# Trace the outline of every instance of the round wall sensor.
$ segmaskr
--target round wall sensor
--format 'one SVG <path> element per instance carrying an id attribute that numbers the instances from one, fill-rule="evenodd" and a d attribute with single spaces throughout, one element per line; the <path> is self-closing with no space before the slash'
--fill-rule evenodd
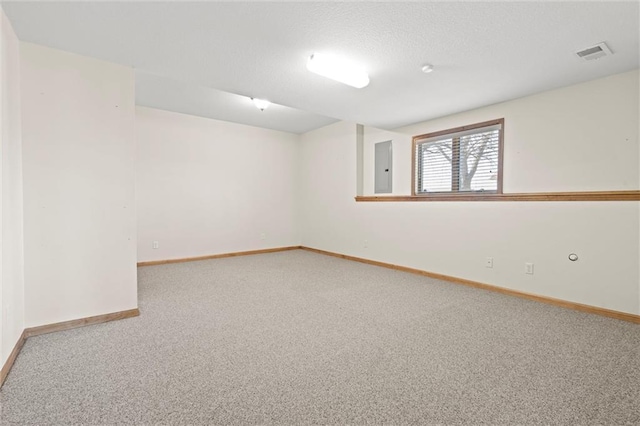
<path id="1" fill-rule="evenodd" d="M 429 73 L 433 71 L 434 69 L 433 65 L 429 64 L 426 64 L 422 66 L 421 70 L 425 73 Z"/>

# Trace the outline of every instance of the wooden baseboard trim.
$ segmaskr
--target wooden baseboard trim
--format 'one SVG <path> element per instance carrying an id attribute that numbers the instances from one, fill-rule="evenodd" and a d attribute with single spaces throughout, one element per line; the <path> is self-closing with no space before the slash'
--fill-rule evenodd
<path id="1" fill-rule="evenodd" d="M 138 262 L 137 267 L 179 263 L 214 259 L 241 256 L 270 253 L 300 249 L 302 246 L 286 246 L 288 247 L 283 247 L 237 252 L 224 253 L 218 254 L 184 258 Z"/>
<path id="2" fill-rule="evenodd" d="M 640 324 L 640 315 L 632 314 L 568 301 L 534 294 L 483 283 L 456 277 L 435 273 L 413 268 L 341 254 L 302 246 L 301 249 L 321 254 L 363 263 L 411 273 L 445 281 L 491 291 L 557 306 L 625 321 Z"/>
<path id="3" fill-rule="evenodd" d="M 23 346 L 26 339 L 25 332 L 23 331 L 20 336 L 8 358 L 4 365 L 0 371 L 0 388 L 2 387 L 16 359 L 19 353 Z"/>
<path id="4" fill-rule="evenodd" d="M 0 388 L 1 388 L 27 338 L 43 334 L 71 329 L 91 325 L 117 320 L 138 316 L 140 313 L 138 308 L 134 309 L 95 316 L 35 327 L 28 328 L 23 331 L 15 346 L 4 365 L 0 371 Z"/>
<path id="5" fill-rule="evenodd" d="M 62 331 L 80 327 L 102 323 L 117 320 L 140 316 L 139 308 L 129 310 L 89 317 L 51 324 L 44 325 L 25 329 L 24 334 L 25 338 L 31 337 L 48 333 Z"/>

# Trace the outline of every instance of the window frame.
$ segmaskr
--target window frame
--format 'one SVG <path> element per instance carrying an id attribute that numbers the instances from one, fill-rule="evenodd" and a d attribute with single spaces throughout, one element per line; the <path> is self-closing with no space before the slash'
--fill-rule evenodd
<path id="1" fill-rule="evenodd" d="M 431 197 L 436 196 L 438 197 L 481 196 L 489 194 L 503 194 L 503 161 L 504 139 L 504 118 L 497 119 L 443 130 L 419 135 L 413 136 L 412 141 L 412 171 L 411 192 L 413 197 Z M 498 143 L 498 167 L 497 186 L 496 190 L 484 191 L 450 191 L 423 193 L 418 193 L 416 187 L 417 181 L 417 177 L 416 173 L 418 168 L 416 154 L 416 148 L 420 140 L 443 136 L 484 127 L 494 126 L 499 124 L 500 128 Z"/>

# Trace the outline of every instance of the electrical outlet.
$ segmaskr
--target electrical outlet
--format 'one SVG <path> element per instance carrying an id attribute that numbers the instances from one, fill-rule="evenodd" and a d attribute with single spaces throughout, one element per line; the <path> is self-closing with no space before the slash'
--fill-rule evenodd
<path id="1" fill-rule="evenodd" d="M 485 263 L 485 267 L 488 268 L 493 268 L 493 258 L 491 257 L 487 257 Z"/>
<path id="2" fill-rule="evenodd" d="M 153 241 L 152 246 L 153 249 L 158 249 L 159 247 L 159 242 L 157 241 Z"/>
<path id="3" fill-rule="evenodd" d="M 532 263 L 525 263 L 525 274 L 529 274 L 533 275 L 534 273 L 534 264 Z"/>
<path id="4" fill-rule="evenodd" d="M 266 240 L 266 233 L 261 233 L 260 235 L 260 239 L 262 240 Z"/>
<path id="5" fill-rule="evenodd" d="M 363 243 L 363 247 L 366 248 L 368 248 L 368 240 L 365 239 Z"/>

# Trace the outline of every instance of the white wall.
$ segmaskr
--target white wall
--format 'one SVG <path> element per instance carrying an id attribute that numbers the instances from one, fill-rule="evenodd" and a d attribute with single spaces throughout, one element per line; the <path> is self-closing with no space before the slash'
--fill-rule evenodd
<path id="1" fill-rule="evenodd" d="M 513 289 L 636 314 L 640 313 L 640 202 L 422 202 L 356 203 L 353 198 L 356 184 L 356 157 L 355 124 L 338 123 L 303 135 L 300 150 L 300 213 L 302 245 L 468 279 Z M 365 173 L 372 173 L 372 143 L 390 139 L 394 141 L 394 194 L 408 194 L 410 187 L 410 135 L 505 117 L 505 192 L 639 189 L 638 138 L 638 70 L 400 129 L 400 136 L 365 127 Z M 524 262 L 535 263 L 534 275 L 524 275 Z M 372 192 L 372 176 L 365 176 L 365 192 Z M 484 260 L 489 256 L 494 258 L 494 269 L 484 268 Z M 566 258 L 573 251 L 580 256 L 579 262 L 571 262 Z"/>
<path id="2" fill-rule="evenodd" d="M 1 147 L 0 156 L 2 160 L 1 189 L 1 207 L 0 264 L 1 275 L 0 288 L 0 367 L 1 369 L 14 347 L 24 328 L 24 269 L 23 246 L 22 155 L 21 127 L 20 118 L 20 81 L 19 42 L 4 12 L 0 8 L 0 52 L 1 60 L 0 111 Z"/>
<path id="3" fill-rule="evenodd" d="M 639 110 L 640 74 L 637 70 L 567 87 L 402 128 L 395 131 L 409 135 L 416 135 L 504 117 L 504 193 L 563 191 L 586 191 L 631 190 L 640 188 L 640 170 L 638 159 L 640 155 L 639 134 Z"/>
<path id="4" fill-rule="evenodd" d="M 294 134 L 142 107 L 136 107 L 137 157 L 138 261 L 172 259 L 285 246 L 300 245 L 294 213 L 294 191 L 298 136 Z M 153 241 L 158 241 L 159 249 L 152 248 Z"/>
<path id="5" fill-rule="evenodd" d="M 135 142 L 134 71 L 130 68 L 27 43 L 21 43 L 25 253 L 25 325 L 29 327 L 137 308 L 136 259 L 136 226 L 134 188 L 135 177 L 134 168 Z"/>
<path id="6" fill-rule="evenodd" d="M 301 243 L 305 246 L 330 250 L 342 253 L 352 253 L 355 246 L 351 247 L 348 242 L 354 239 L 353 234 L 359 234 L 358 211 L 354 199 L 357 189 L 356 135 L 357 131 L 356 123 L 339 122 L 304 134 L 300 138 L 297 193 L 298 197 L 298 221 L 300 225 Z"/>

